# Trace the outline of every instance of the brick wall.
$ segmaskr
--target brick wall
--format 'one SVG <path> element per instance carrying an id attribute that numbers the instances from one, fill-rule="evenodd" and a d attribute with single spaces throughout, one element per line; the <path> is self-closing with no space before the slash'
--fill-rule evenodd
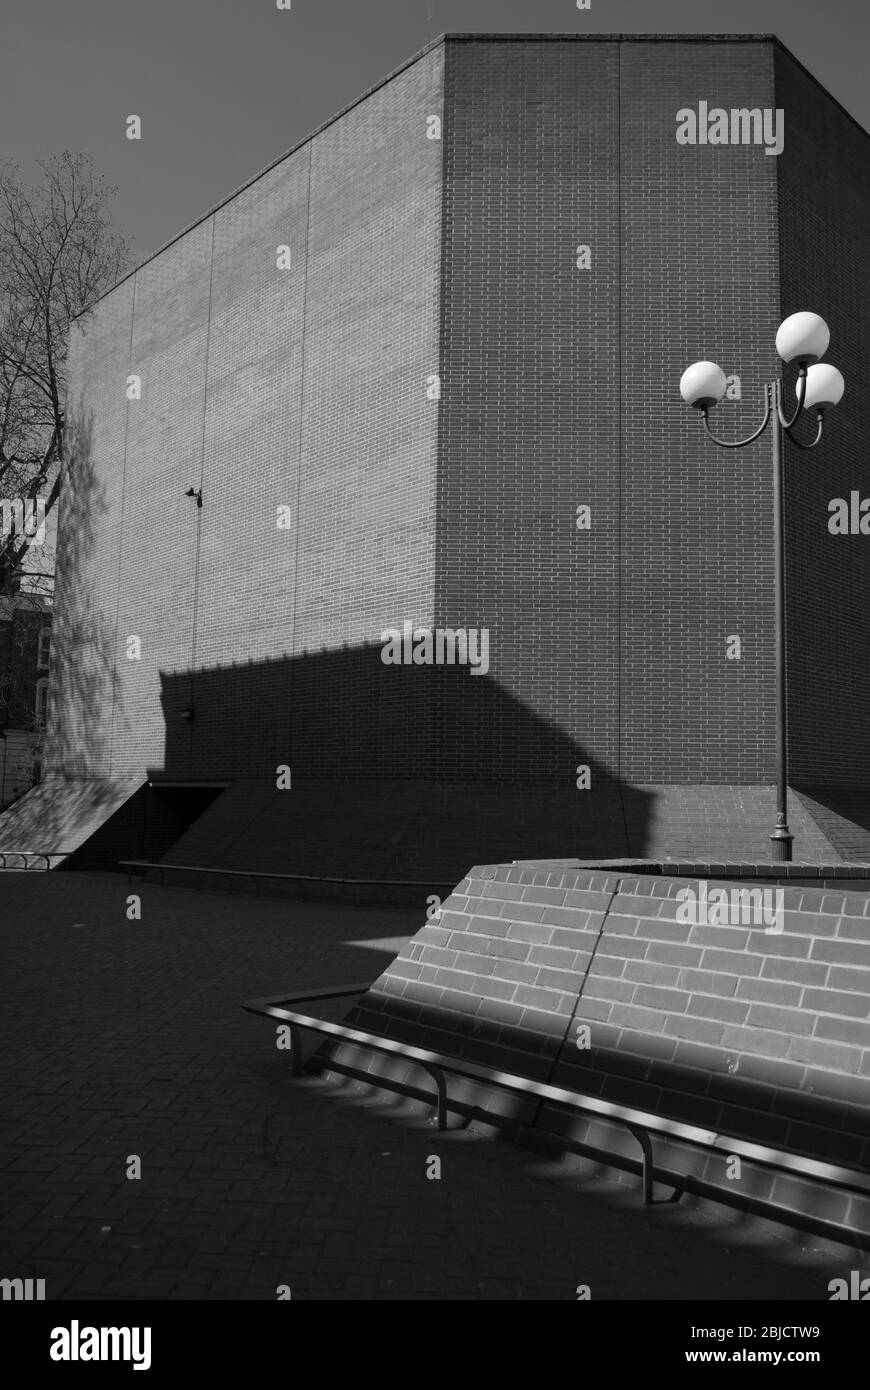
<path id="1" fill-rule="evenodd" d="M 516 718 L 504 725 L 498 745 L 471 723 L 463 740 L 463 763 L 470 775 L 573 783 L 577 763 L 592 762 L 604 795 L 617 758 L 619 459 L 614 393 L 618 372 L 618 44 L 479 41 L 471 39 L 447 46 L 442 416 L 436 606 L 441 623 L 490 628 L 490 679 L 517 700 Z M 560 738 L 530 738 L 525 709 Z M 577 504 L 592 507 L 592 532 L 576 530 Z M 591 246 L 592 270 L 577 269 L 577 247 Z M 445 756 L 451 756 L 451 730 L 439 731 Z"/>
<path id="2" fill-rule="evenodd" d="M 866 387 L 870 347 L 866 298 L 870 269 L 870 139 L 783 49 L 775 48 L 777 105 L 786 110 L 786 147 L 777 162 L 779 178 L 779 228 L 783 316 L 806 308 L 822 314 L 832 331 L 828 359 L 843 372 L 847 387 L 842 403 L 827 416 L 824 442 L 810 455 L 785 446 L 786 485 L 788 672 L 788 710 L 791 769 L 794 781 L 832 786 L 866 785 L 870 742 L 870 713 L 865 696 L 870 668 L 869 537 L 830 535 L 828 502 L 856 490 L 869 497 L 866 443 L 870 429 L 870 400 Z M 786 408 L 794 408 L 792 371 L 787 392 Z M 812 438 L 815 419 L 800 434 Z"/>
<path id="3" fill-rule="evenodd" d="M 776 220 L 776 159 L 757 146 L 680 146 L 675 141 L 677 111 L 706 99 L 710 106 L 764 108 L 774 106 L 772 56 L 770 43 L 627 43 L 621 44 L 621 399 L 624 407 L 621 446 L 621 764 L 624 777 L 642 782 L 752 783 L 772 779 L 772 594 L 769 438 L 735 455 L 704 440 L 700 421 L 678 396 L 679 377 L 692 361 L 709 358 L 742 378 L 743 401 L 723 403 L 713 414 L 717 431 L 728 439 L 752 432 L 763 410 L 763 385 L 773 372 L 778 308 Z M 726 659 L 726 638 L 738 634 L 744 647 L 740 661 Z"/>
<path id="4" fill-rule="evenodd" d="M 863 139 L 791 63 L 770 42 L 456 37 L 434 46 L 146 263 L 73 329 L 70 402 L 87 408 L 76 478 L 65 496 L 58 588 L 58 685 L 49 766 L 68 775 L 272 778 L 282 762 L 309 778 L 417 780 L 424 811 L 434 782 L 473 781 L 543 787 L 539 828 L 559 815 L 582 854 L 589 817 L 608 828 L 607 852 L 657 850 L 657 786 L 687 787 L 666 808 L 681 853 L 700 825 L 727 820 L 734 789 L 772 778 L 772 618 L 769 461 L 765 440 L 738 455 L 714 449 L 678 396 L 679 373 L 691 359 L 710 356 L 741 376 L 745 398 L 716 412 L 723 433 L 741 434 L 757 419 L 761 384 L 776 368 L 773 337 L 783 303 L 808 281 L 857 374 L 864 357 L 859 314 L 847 325 L 841 243 L 861 265 L 867 172 L 850 181 L 828 170 L 810 185 L 802 173 L 832 141 L 849 167 L 866 161 Z M 831 538 L 805 529 L 834 484 L 846 491 L 848 470 L 828 453 L 789 472 L 791 715 L 794 775 L 862 779 L 870 720 L 859 697 L 867 638 L 860 539 Z M 788 89 L 786 147 L 779 162 L 757 147 L 677 146 L 676 110 L 700 102 L 771 108 Z M 490 629 L 490 673 L 385 666 L 378 659 L 381 630 L 404 622 Z M 823 671 L 834 681 L 838 732 L 833 760 L 816 751 L 829 702 Z M 856 456 L 858 390 L 834 425 Z M 573 792 L 576 767 L 592 766 L 592 793 Z M 126 401 L 127 372 L 142 376 L 142 401 Z M 812 282 L 815 245 L 834 278 Z M 592 531 L 574 525 L 579 504 L 592 507 Z M 442 140 L 426 139 L 427 118 L 441 114 Z M 291 247 L 292 269 L 275 269 L 277 246 Z M 726 638 L 742 639 L 742 660 L 726 660 Z M 126 639 L 142 638 L 142 661 L 127 660 Z M 433 374 L 441 375 L 441 404 L 425 397 Z M 578 246 L 590 246 L 591 270 L 577 269 Z M 517 855 L 538 852 L 533 826 Z M 567 792 L 578 800 L 576 821 L 562 810 Z M 290 529 L 275 526 L 279 505 L 289 508 Z M 700 819 L 690 786 L 706 788 Z M 202 510 L 183 493 L 202 485 Z"/>
<path id="5" fill-rule="evenodd" d="M 754 782 L 770 774 L 771 606 L 769 486 L 762 444 L 736 462 L 704 442 L 675 389 L 683 368 L 696 357 L 713 356 L 747 381 L 746 405 L 727 404 L 719 414 L 732 435 L 760 408 L 761 384 L 772 371 L 778 307 L 775 161 L 757 147 L 680 147 L 675 141 L 676 111 L 699 102 L 770 106 L 774 87 L 770 43 L 547 43 L 473 40 L 448 47 L 446 98 L 443 463 L 439 481 L 439 611 L 447 621 L 491 626 L 494 678 L 570 741 L 558 763 L 547 762 L 547 751 L 509 729 L 492 765 L 471 744 L 465 763 L 486 775 L 571 777 L 574 761 L 593 761 L 602 785 L 610 775 L 638 781 Z M 578 533 L 573 520 L 578 501 L 592 506 L 592 531 Z M 726 638 L 735 633 L 744 641 L 742 661 L 726 661 Z M 592 270 L 576 269 L 577 245 L 591 248 Z"/>
<path id="6" fill-rule="evenodd" d="M 437 289 L 440 234 L 441 143 L 426 138 L 427 116 L 441 113 L 441 49 L 435 49 L 377 90 L 145 264 L 99 304 L 92 318 L 74 327 L 70 401 L 93 413 L 88 496 L 81 468 L 77 511 L 66 501 L 67 550 L 82 514 L 93 515 L 93 533 L 59 564 L 59 607 L 70 623 L 90 630 L 93 675 L 70 631 L 51 761 L 56 771 L 118 777 L 134 771 L 165 772 L 168 757 L 173 777 L 263 776 L 299 755 L 344 771 L 381 766 L 384 754 L 356 729 L 333 741 L 332 708 L 353 686 L 353 700 L 387 709 L 399 685 L 379 660 L 380 634 L 386 625 L 432 621 L 436 405 L 426 399 L 426 377 L 437 370 Z M 351 647 L 327 686 L 306 665 L 309 654 Z M 127 372 L 141 376 L 142 400 L 126 400 Z M 141 638 L 142 660 L 127 660 L 127 637 Z M 281 245 L 291 247 L 291 269 L 275 268 Z M 277 529 L 277 507 L 289 507 L 290 528 Z M 203 509 L 184 495 L 189 486 L 203 488 Z M 193 721 L 180 721 L 184 706 L 197 711 Z"/>
<path id="7" fill-rule="evenodd" d="M 81 324 L 73 324 L 70 332 L 68 409 L 70 470 L 61 497 L 57 553 L 50 699 L 46 751 L 46 768 L 71 777 L 98 778 L 112 775 L 112 739 L 118 658 L 116 635 L 120 561 L 122 552 L 127 415 L 126 387 L 133 306 L 133 282 L 128 279 L 103 300 L 85 332 Z"/>

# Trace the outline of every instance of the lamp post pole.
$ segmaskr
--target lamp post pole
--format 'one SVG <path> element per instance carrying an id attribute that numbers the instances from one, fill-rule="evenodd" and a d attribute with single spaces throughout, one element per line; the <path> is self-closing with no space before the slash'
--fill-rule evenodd
<path id="1" fill-rule="evenodd" d="M 771 856 L 774 861 L 788 862 L 792 861 L 793 838 L 788 828 L 787 811 L 787 781 L 788 777 L 786 719 L 786 673 L 784 527 L 783 461 L 780 384 L 775 382 L 770 385 L 771 401 L 774 525 L 775 655 L 776 745 L 776 825 L 771 838 Z"/>
<path id="2" fill-rule="evenodd" d="M 781 381 L 775 380 L 767 386 L 764 418 L 758 428 L 745 439 L 730 442 L 717 438 L 709 427 L 709 411 L 725 394 L 726 380 L 724 372 L 715 363 L 697 362 L 684 373 L 679 387 L 684 400 L 702 413 L 705 431 L 714 443 L 726 449 L 740 449 L 758 439 L 770 422 L 772 426 L 774 578 L 775 681 L 776 824 L 770 837 L 772 861 L 791 862 L 794 839 L 788 827 L 787 812 L 788 769 L 787 750 L 786 665 L 783 453 L 784 435 L 800 450 L 811 450 L 821 441 L 826 408 L 838 404 L 845 386 L 837 368 L 818 362 L 828 347 L 830 334 L 824 322 L 818 315 L 802 312 L 785 319 L 777 334 L 776 346 L 782 360 L 798 364 L 797 405 L 790 418 L 783 411 Z M 815 408 L 817 423 L 815 439 L 806 443 L 798 440 L 791 430 L 804 410 Z"/>

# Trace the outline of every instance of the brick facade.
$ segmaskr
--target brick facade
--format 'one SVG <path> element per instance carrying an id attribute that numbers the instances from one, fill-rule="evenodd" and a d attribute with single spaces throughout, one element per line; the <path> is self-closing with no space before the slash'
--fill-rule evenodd
<path id="1" fill-rule="evenodd" d="M 717 425 L 731 437 L 755 423 L 763 384 L 778 369 L 772 337 L 783 313 L 810 306 L 830 319 L 835 359 L 853 382 L 822 456 L 788 458 L 790 730 L 794 777 L 806 782 L 866 786 L 870 722 L 862 701 L 868 650 L 865 539 L 829 537 L 825 502 L 852 482 L 863 413 L 860 295 L 866 293 L 868 138 L 771 38 L 709 40 L 456 36 L 439 41 L 160 252 L 111 292 L 73 332 L 70 399 L 82 431 L 75 478 L 65 497 L 59 561 L 57 684 L 49 759 L 63 777 L 274 780 L 283 763 L 297 780 L 358 781 L 418 781 L 421 816 L 439 784 L 534 784 L 571 839 L 550 852 L 585 851 L 586 825 L 596 821 L 611 851 L 649 852 L 657 788 L 707 788 L 706 825 L 735 789 L 773 780 L 773 637 L 769 439 L 736 456 L 709 445 L 676 389 L 684 365 L 708 356 L 742 377 L 743 401 L 722 404 Z M 758 146 L 682 147 L 675 140 L 677 110 L 712 105 L 785 109 L 785 153 L 774 159 Z M 403 624 L 489 629 L 490 673 L 381 663 L 381 632 Z M 542 852 L 531 826 L 524 840 L 492 847 L 501 854 Z M 592 790 L 573 790 L 578 765 L 592 767 Z M 405 812 L 386 834 L 395 845 L 411 823 Z M 125 399 L 129 374 L 141 377 L 141 400 Z M 591 507 L 591 530 L 576 528 L 577 506 Z M 726 660 L 727 639 L 742 640 L 742 660 Z M 129 637 L 142 639 L 142 660 L 127 659 Z M 279 246 L 290 246 L 291 268 L 275 268 Z M 468 857 L 480 853 L 468 811 Z M 578 247 L 589 246 L 591 269 L 577 268 Z M 682 822 L 698 825 L 689 795 Z M 203 508 L 184 493 L 202 487 Z"/>
<path id="2" fill-rule="evenodd" d="M 870 343 L 865 295 L 870 273 L 870 165 L 867 134 L 841 111 L 801 67 L 775 49 L 777 104 L 797 114 L 778 166 L 779 232 L 783 314 L 818 305 L 831 330 L 830 358 L 845 375 L 847 395 L 830 420 L 830 437 L 812 455 L 789 450 L 786 458 L 787 626 L 791 655 L 788 676 L 791 768 L 794 782 L 866 786 L 870 752 L 870 714 L 866 697 L 870 626 L 867 536 L 832 535 L 827 531 L 828 505 L 833 498 L 849 499 L 853 489 L 869 497 L 866 443 L 870 426 L 870 401 L 866 388 Z"/>
<path id="3" fill-rule="evenodd" d="M 432 622 L 437 406 L 426 399 L 426 377 L 437 370 L 441 144 L 426 137 L 426 116 L 441 113 L 441 49 L 435 49 L 364 100 L 146 263 L 99 304 L 93 317 L 73 327 L 70 398 L 87 431 L 67 515 L 58 584 L 68 596 L 68 667 L 59 694 L 53 740 L 55 770 L 68 774 L 118 777 L 137 772 L 184 778 L 274 776 L 276 765 L 291 762 L 296 772 L 323 766 L 339 775 L 381 768 L 383 754 L 347 718 L 336 738 L 336 708 L 347 685 L 355 702 L 387 710 L 395 695 L 378 655 L 380 631 L 397 621 Z M 86 706 L 97 731 L 81 738 L 74 725 Z M 126 400 L 127 374 L 141 379 L 141 400 Z M 308 656 L 341 652 L 330 673 Z M 129 637 L 141 638 L 141 660 L 126 657 Z M 290 269 L 276 267 L 280 247 L 290 247 Z M 184 494 L 202 487 L 203 508 Z M 287 507 L 287 527 L 278 528 L 278 507 Z M 191 706 L 196 718 L 182 723 L 180 711 Z M 94 520 L 82 529 L 76 511 Z"/>

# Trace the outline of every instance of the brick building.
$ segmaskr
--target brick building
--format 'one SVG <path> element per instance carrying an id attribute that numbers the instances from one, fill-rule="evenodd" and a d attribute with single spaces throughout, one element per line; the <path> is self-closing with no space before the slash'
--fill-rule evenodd
<path id="1" fill-rule="evenodd" d="M 378 877 L 463 872 L 470 863 L 546 855 L 655 854 L 765 857 L 772 820 L 774 669 L 769 437 L 734 456 L 706 442 L 676 388 L 687 363 L 710 357 L 740 379 L 740 396 L 719 407 L 719 431 L 737 437 L 760 417 L 763 384 L 779 370 L 773 340 L 780 320 L 805 307 L 825 316 L 848 391 L 817 454 L 787 456 L 789 739 L 796 857 L 867 855 L 870 610 L 866 537 L 829 534 L 828 502 L 861 489 L 868 425 L 869 137 L 773 37 L 458 36 L 441 38 L 146 261 L 72 328 L 69 407 L 78 437 L 61 519 L 48 783 L 0 826 L 0 849 L 24 836 L 29 813 L 56 851 L 99 859 L 168 853 L 179 862 Z M 384 631 L 406 625 L 488 632 L 488 668 L 383 663 Z M 783 112 L 784 147 L 678 143 L 678 112 L 706 106 Z"/>

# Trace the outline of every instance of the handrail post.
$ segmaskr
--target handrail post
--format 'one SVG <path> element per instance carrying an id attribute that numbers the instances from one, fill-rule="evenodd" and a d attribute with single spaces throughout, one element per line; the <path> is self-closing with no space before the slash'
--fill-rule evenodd
<path id="1" fill-rule="evenodd" d="M 625 1125 L 641 1147 L 642 1153 L 642 1188 L 644 1205 L 651 1205 L 653 1201 L 654 1159 L 652 1145 L 647 1131 L 631 1124 Z"/>
<path id="2" fill-rule="evenodd" d="M 436 1103 L 437 1125 L 439 1131 L 445 1131 L 447 1127 L 447 1089 L 444 1074 L 441 1069 L 431 1065 L 423 1064 L 424 1068 L 434 1081 L 437 1089 L 437 1099 Z"/>

